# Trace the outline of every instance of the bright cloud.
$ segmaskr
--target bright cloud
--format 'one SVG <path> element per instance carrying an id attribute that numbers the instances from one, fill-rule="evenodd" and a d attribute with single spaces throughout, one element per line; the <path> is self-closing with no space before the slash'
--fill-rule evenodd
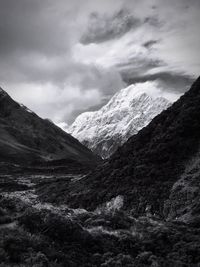
<path id="1" fill-rule="evenodd" d="M 199 54 L 200 38 L 199 32 L 200 20 L 199 14 L 200 4 L 199 0 L 169 0 L 165 1 L 155 0 L 89 0 L 83 1 L 79 0 L 69 1 L 62 0 L 58 1 L 48 0 L 20 0 L 16 1 L 8 0 L 0 0 L 0 33 L 1 37 L 0 54 L 0 74 L 1 86 L 18 101 L 24 104 L 44 118 L 48 117 L 63 127 L 72 122 L 81 112 L 101 106 L 108 99 L 120 89 L 131 83 L 154 81 L 159 85 L 160 90 L 157 90 L 157 94 L 164 94 L 172 98 L 187 90 L 189 84 L 200 74 L 200 58 Z"/>

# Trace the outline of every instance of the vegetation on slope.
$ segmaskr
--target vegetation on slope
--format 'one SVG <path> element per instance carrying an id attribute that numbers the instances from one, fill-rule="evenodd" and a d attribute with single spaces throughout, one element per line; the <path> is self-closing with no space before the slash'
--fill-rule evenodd
<path id="1" fill-rule="evenodd" d="M 27 164 L 28 163 L 36 161 L 45 161 L 66 159 L 67 160 L 71 160 L 75 162 L 91 165 L 95 165 L 98 159 L 90 150 L 85 147 L 77 140 L 59 128 L 50 121 L 46 119 L 42 119 L 22 105 L 21 105 L 16 102 L 5 92 L 1 88 L 0 93 L 0 161 L 7 161 Z"/>
<path id="2" fill-rule="evenodd" d="M 198 266 L 200 259 L 200 235 L 199 222 L 188 225 L 181 223 L 175 223 L 156 221 L 147 217 L 141 217 L 136 219 L 129 214 L 119 210 L 111 211 L 103 210 L 97 213 L 86 212 L 80 213 L 73 217 L 62 216 L 49 210 L 38 210 L 22 203 L 5 198 L 1 198 L 0 203 L 0 218 L 7 217 L 7 221 L 0 222 L 0 266 L 18 266 L 25 267 L 31 266 L 44 267 L 42 266 L 62 267 L 66 266 L 73 267 L 90 267 L 94 266 L 109 267 L 129 267 L 134 266 L 138 267 L 151 266 Z"/>
<path id="3" fill-rule="evenodd" d="M 183 172 L 188 161 L 196 154 L 199 149 L 200 135 L 200 77 L 193 85 L 191 89 L 169 108 L 156 117 L 148 126 L 143 129 L 136 135 L 132 137 L 106 162 L 85 178 L 72 184 L 62 185 L 62 188 L 66 188 L 65 195 L 60 194 L 60 198 L 73 207 L 84 207 L 90 209 L 95 209 L 98 205 L 103 203 L 118 195 L 123 195 L 125 199 L 125 207 L 133 210 L 135 214 L 143 214 L 148 205 L 153 213 L 157 213 L 162 216 L 164 203 L 169 197 L 172 186 L 180 177 Z"/>

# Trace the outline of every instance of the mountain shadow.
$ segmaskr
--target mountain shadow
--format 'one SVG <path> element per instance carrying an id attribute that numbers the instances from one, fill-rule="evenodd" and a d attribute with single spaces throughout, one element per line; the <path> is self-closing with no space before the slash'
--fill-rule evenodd
<path id="1" fill-rule="evenodd" d="M 2 89 L 0 89 L 0 162 L 18 163 L 24 165 L 30 165 L 34 166 L 38 164 L 51 164 L 54 160 L 56 164 L 75 165 L 77 164 L 94 166 L 98 162 L 99 158 L 92 153 L 89 149 L 84 146 L 77 140 L 63 131 L 49 120 L 41 118 L 24 106 L 16 102 Z"/>

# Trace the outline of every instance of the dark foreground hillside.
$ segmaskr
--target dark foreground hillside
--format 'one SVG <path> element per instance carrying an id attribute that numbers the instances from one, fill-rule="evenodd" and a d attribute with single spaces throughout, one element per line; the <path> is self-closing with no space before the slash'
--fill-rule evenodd
<path id="1" fill-rule="evenodd" d="M 200 77 L 192 86 L 192 88 L 173 105 L 154 119 L 149 125 L 127 141 L 111 158 L 111 159 L 98 168 L 90 175 L 80 181 L 66 186 L 62 184 L 62 192 L 57 188 L 57 196 L 64 201 L 73 207 L 83 207 L 92 210 L 101 204 L 119 195 L 124 198 L 124 208 L 132 210 L 135 215 L 144 214 L 147 210 L 152 213 L 155 213 L 162 217 L 167 217 L 170 208 L 168 200 L 172 191 L 173 185 L 182 177 L 189 167 L 191 162 L 198 159 L 198 155 L 200 139 Z M 190 172 L 197 173 L 194 175 L 190 175 L 190 180 L 195 179 L 195 194 L 199 195 L 199 180 L 198 176 L 199 164 Z M 196 198 L 195 209 L 199 213 L 199 202 Z M 181 184 L 177 189 L 177 195 L 181 188 Z M 49 193 L 48 188 L 44 188 L 44 192 Z M 190 194 L 190 191 L 184 194 Z"/>
<path id="2" fill-rule="evenodd" d="M 41 118 L 24 106 L 14 101 L 4 90 L 0 88 L 0 162 L 8 162 L 21 164 L 26 166 L 29 164 L 35 165 L 55 161 L 56 165 L 65 161 L 63 165 L 76 166 L 82 165 L 93 166 L 97 164 L 98 158 L 90 150 L 85 147 L 77 140 L 59 128 L 51 121 Z"/>
<path id="3" fill-rule="evenodd" d="M 163 209 L 164 201 L 168 199 L 171 187 L 180 177 L 189 161 L 199 151 L 200 135 L 200 77 L 193 85 L 191 89 L 183 96 L 171 107 L 159 115 L 145 128 L 136 135 L 129 139 L 114 155 L 102 168 L 91 175 L 85 182 L 84 186 L 87 187 L 87 193 L 78 197 L 80 202 L 83 206 L 93 208 L 97 205 L 102 203 L 117 195 L 123 195 L 125 199 L 125 207 L 134 208 L 136 212 L 143 213 L 147 205 L 151 205 L 152 212 L 162 213 Z M 77 200 L 73 200 L 77 203 Z"/>

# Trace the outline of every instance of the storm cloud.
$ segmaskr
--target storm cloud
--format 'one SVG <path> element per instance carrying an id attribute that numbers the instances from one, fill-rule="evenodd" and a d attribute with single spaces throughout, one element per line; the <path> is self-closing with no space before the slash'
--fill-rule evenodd
<path id="1" fill-rule="evenodd" d="M 200 2 L 196 0 L 159 1 L 155 0 L 76 0 L 72 1 L 60 0 L 56 1 L 50 0 L 0 0 L 0 78 L 1 86 L 15 99 L 24 104 L 44 118 L 48 117 L 57 123 L 68 124 L 72 122 L 77 115 L 84 111 L 101 107 L 112 95 L 127 84 L 141 82 L 157 80 L 164 91 L 180 94 L 187 90 L 188 86 L 200 74 L 200 60 L 199 56 L 200 38 L 199 31 L 200 21 L 199 16 Z"/>

